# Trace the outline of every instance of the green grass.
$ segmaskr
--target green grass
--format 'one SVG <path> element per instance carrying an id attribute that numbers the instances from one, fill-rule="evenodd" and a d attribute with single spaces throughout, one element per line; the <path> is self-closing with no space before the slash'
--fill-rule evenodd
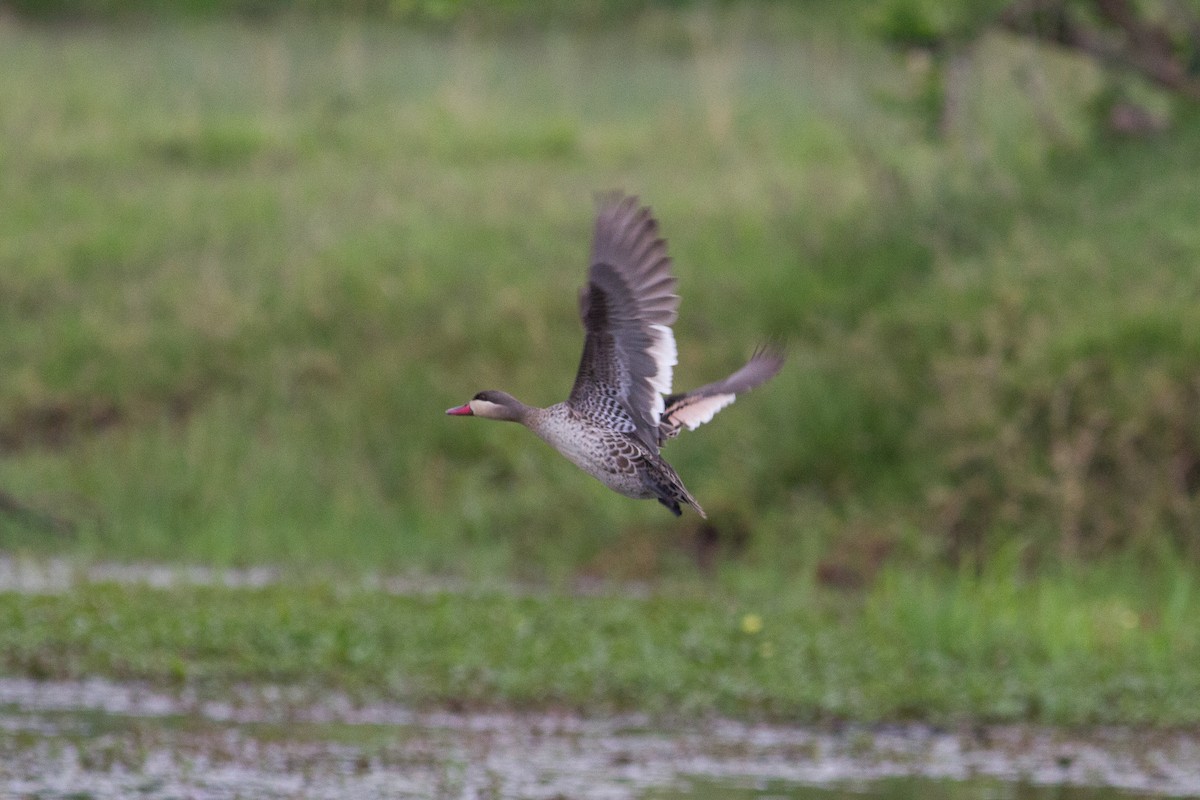
<path id="1" fill-rule="evenodd" d="M 472 708 L 578 709 L 593 712 L 639 710 L 660 718 L 714 714 L 811 722 L 919 719 L 938 723 L 1028 721 L 1058 724 L 1196 724 L 1200 719 L 1200 637 L 1194 624 L 1198 597 L 1195 576 L 1183 570 L 1156 576 L 1160 582 L 1149 592 L 1127 571 L 1026 580 L 1002 569 L 975 577 L 918 578 L 907 572 L 890 573 L 861 598 L 797 585 L 738 593 L 681 585 L 640 598 L 621 593 L 588 597 L 490 590 L 396 596 L 336 583 L 291 582 L 263 589 L 186 588 L 170 590 L 83 583 L 67 594 L 39 596 L 0 594 L 0 650 L 4 671 L 50 678 L 102 675 L 191 687 L 220 695 L 238 683 L 271 683 L 348 691 L 353 697 Z"/>
<path id="2" fill-rule="evenodd" d="M 0 551 L 89 559 L 285 565 L 299 574 L 391 572 L 558 586 L 581 576 L 647 582 L 651 600 L 467 595 L 401 599 L 299 584 L 259 591 L 84 588 L 69 597 L 4 597 L 6 670 L 51 675 L 107 673 L 156 679 L 275 680 L 369 687 L 417 702 L 539 703 L 877 719 L 900 717 L 1195 722 L 1195 643 L 1182 621 L 1200 548 L 1200 227 L 1200 131 L 1194 110 L 1177 109 L 1173 131 L 1152 140 L 1114 141 L 1096 126 L 1091 102 L 1104 88 L 1090 65 L 994 38 L 977 48 L 953 137 L 932 141 L 921 93 L 928 64 L 887 53 L 829 10 L 812 16 L 779 4 L 743 4 L 642 14 L 618 32 L 561 27 L 489 35 L 465 20 L 439 34 L 344 18 L 58 26 L 0 19 L 0 210 L 0 490 L 78 525 L 73 537 L 53 536 L 24 517 L 0 516 Z M 656 208 L 675 259 L 681 292 L 679 389 L 727 375 L 764 339 L 783 339 L 791 355 L 784 373 L 666 451 L 709 517 L 708 525 L 612 494 L 515 427 L 444 418 L 442 410 L 490 387 L 545 405 L 566 396 L 582 342 L 574 298 L 586 267 L 594 192 L 615 186 L 637 192 Z M 985 567 L 1015 551 L 1026 568 L 980 584 L 943 574 L 946 563 Z M 762 614 L 763 636 L 736 633 L 744 613 Z M 540 634 L 524 644 L 511 627 L 527 616 Z M 861 587 L 846 598 L 810 588 L 819 583 Z M 1144 598 L 1141 584 L 1182 588 Z"/>

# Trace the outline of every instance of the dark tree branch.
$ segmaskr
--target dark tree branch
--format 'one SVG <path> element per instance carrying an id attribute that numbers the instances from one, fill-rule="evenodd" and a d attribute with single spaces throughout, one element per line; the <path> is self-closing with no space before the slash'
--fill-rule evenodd
<path id="1" fill-rule="evenodd" d="M 1188 99 L 1200 102 L 1200 78 L 1189 73 L 1188 66 L 1177 54 L 1172 44 L 1171 33 L 1165 26 L 1152 24 L 1139 17 L 1136 7 L 1130 0 L 1089 0 L 1102 25 L 1090 24 L 1072 13 L 1069 0 L 1018 0 L 1003 11 L 998 18 L 999 24 L 1012 32 L 1049 41 L 1084 52 L 1108 66 L 1131 70 L 1164 88 Z M 1196 27 L 1188 31 L 1195 39 Z M 1200 48 L 1200 40 L 1193 45 Z"/>

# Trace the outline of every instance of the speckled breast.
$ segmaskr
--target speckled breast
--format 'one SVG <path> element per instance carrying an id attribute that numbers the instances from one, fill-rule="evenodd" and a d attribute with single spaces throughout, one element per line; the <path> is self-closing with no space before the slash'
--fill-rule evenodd
<path id="1" fill-rule="evenodd" d="M 653 497 L 654 493 L 647 488 L 641 472 L 642 461 L 635 442 L 623 434 L 605 429 L 575 415 L 563 403 L 546 409 L 528 424 L 531 430 L 585 472 L 599 480 L 611 489 L 626 496 L 641 499 Z"/>

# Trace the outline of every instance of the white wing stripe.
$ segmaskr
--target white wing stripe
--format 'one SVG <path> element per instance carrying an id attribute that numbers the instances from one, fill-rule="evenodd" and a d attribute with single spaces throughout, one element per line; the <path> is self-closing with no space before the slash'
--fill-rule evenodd
<path id="1" fill-rule="evenodd" d="M 673 367 L 677 362 L 677 349 L 672 330 L 667 326 L 660 324 L 650 324 L 651 330 L 657 334 L 648 351 L 656 366 L 656 373 L 648 379 L 655 393 L 650 411 L 651 419 L 656 422 L 661 419 L 664 408 L 664 400 L 663 395 L 670 394 L 673 381 Z"/>
<path id="2" fill-rule="evenodd" d="M 700 397 L 683 403 L 674 409 L 670 415 L 670 419 L 684 425 L 690 430 L 694 430 L 699 426 L 710 421 L 717 412 L 734 402 L 736 395 L 732 393 Z"/>

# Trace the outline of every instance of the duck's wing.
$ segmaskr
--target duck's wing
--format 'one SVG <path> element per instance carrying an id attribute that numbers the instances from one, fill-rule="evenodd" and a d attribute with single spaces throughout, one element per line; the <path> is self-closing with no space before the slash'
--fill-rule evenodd
<path id="1" fill-rule="evenodd" d="M 586 334 L 581 362 L 568 403 L 578 413 L 606 427 L 628 433 L 656 452 L 659 424 L 664 407 L 663 396 L 671 391 L 673 370 L 677 357 L 672 329 L 679 302 L 665 241 L 658 236 L 658 226 L 649 209 L 640 205 L 635 197 L 612 195 L 602 197 L 596 223 L 587 283 L 580 294 L 580 312 Z"/>
<path id="2" fill-rule="evenodd" d="M 658 430 L 658 442 L 660 446 L 677 435 L 683 427 L 692 430 L 709 421 L 720 410 L 733 403 L 737 396 L 762 384 L 778 373 L 784 361 L 783 351 L 776 346 L 765 346 L 759 348 L 745 365 L 727 378 L 701 387 L 684 394 L 669 395 L 666 399 Z"/>

